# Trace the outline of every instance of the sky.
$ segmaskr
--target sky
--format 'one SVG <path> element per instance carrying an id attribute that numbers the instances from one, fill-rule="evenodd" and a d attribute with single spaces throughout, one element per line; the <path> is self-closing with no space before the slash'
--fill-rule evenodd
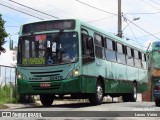
<path id="1" fill-rule="evenodd" d="M 0 13 L 2 14 L 2 18 L 6 21 L 5 26 L 6 32 L 10 34 L 8 38 L 4 39 L 8 42 L 3 46 L 6 48 L 7 52 L 0 55 L 0 65 L 12 65 L 16 63 L 16 62 L 12 60 L 13 56 L 13 52 L 9 50 L 9 40 L 12 39 L 14 46 L 17 46 L 18 40 L 18 35 L 19 29 L 22 24 L 43 20 L 49 20 L 53 19 L 54 20 L 59 19 L 74 18 L 82 20 L 88 23 L 96 26 L 108 32 L 112 33 L 116 35 L 117 31 L 118 17 L 117 18 L 118 10 L 118 0 L 22 0 L 0 0 Z M 147 49 L 150 42 L 156 41 L 160 41 L 160 27 L 159 23 L 160 19 L 160 0 L 121 0 L 122 7 L 121 10 L 123 14 L 122 23 L 123 38 L 131 42 Z M 139 18 L 138 20 L 134 20 L 135 18 Z M 26 8 L 23 5 L 27 6 Z M 42 11 L 41 12 L 36 11 Z"/>

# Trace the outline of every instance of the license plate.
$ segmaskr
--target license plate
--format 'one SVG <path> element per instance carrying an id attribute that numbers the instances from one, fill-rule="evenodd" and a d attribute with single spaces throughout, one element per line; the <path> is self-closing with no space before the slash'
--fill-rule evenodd
<path id="1" fill-rule="evenodd" d="M 40 83 L 40 87 L 50 87 L 51 85 L 51 83 Z"/>

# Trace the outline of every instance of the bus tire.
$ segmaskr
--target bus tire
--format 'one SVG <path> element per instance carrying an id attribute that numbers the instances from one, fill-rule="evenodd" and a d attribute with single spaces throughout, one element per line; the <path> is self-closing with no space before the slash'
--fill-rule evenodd
<path id="1" fill-rule="evenodd" d="M 137 85 L 134 81 L 132 89 L 132 93 L 130 95 L 130 102 L 136 102 L 137 98 Z"/>
<path id="2" fill-rule="evenodd" d="M 103 94 L 104 90 L 103 89 L 102 82 L 101 81 L 97 81 L 96 86 L 96 93 L 90 94 L 89 100 L 91 105 L 100 105 L 102 103 L 103 99 Z"/>
<path id="3" fill-rule="evenodd" d="M 134 82 L 132 86 L 132 93 L 129 93 L 125 94 L 122 96 L 123 102 L 136 102 L 137 98 L 137 84 Z"/>
<path id="4" fill-rule="evenodd" d="M 54 95 L 47 94 L 45 95 L 40 95 L 40 100 L 43 106 L 51 106 L 52 104 L 54 99 Z"/>

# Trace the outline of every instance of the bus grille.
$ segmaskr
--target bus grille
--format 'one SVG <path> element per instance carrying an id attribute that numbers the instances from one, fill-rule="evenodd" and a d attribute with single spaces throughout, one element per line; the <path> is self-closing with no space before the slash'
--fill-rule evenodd
<path id="1" fill-rule="evenodd" d="M 63 78 L 60 74 L 64 71 L 62 70 L 58 70 L 56 71 L 52 71 L 38 72 L 29 72 L 33 75 L 34 79 L 29 80 L 32 81 L 47 81 L 48 80 L 49 82 L 50 78 L 52 80 L 59 81 L 63 79 Z M 44 80 L 44 78 L 47 78 L 47 80 Z"/>

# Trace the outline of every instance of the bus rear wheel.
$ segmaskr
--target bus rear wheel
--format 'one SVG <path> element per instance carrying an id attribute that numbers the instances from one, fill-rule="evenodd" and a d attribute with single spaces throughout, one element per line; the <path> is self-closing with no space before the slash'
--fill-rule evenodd
<path id="1" fill-rule="evenodd" d="M 136 102 L 137 98 L 137 84 L 135 83 L 133 83 L 133 87 L 131 95 L 131 100 L 129 101 L 133 102 Z"/>
<path id="2" fill-rule="evenodd" d="M 134 81 L 132 88 L 132 93 L 129 93 L 125 94 L 122 96 L 123 102 L 136 102 L 137 98 L 137 85 Z"/>
<path id="3" fill-rule="evenodd" d="M 96 89 L 96 93 L 90 94 L 89 100 L 91 105 L 100 105 L 102 103 L 103 99 L 103 91 L 102 82 L 98 81 L 97 80 Z"/>
<path id="4" fill-rule="evenodd" d="M 51 106 L 52 104 L 54 99 L 54 95 L 47 94 L 45 95 L 40 95 L 40 100 L 43 106 Z"/>

